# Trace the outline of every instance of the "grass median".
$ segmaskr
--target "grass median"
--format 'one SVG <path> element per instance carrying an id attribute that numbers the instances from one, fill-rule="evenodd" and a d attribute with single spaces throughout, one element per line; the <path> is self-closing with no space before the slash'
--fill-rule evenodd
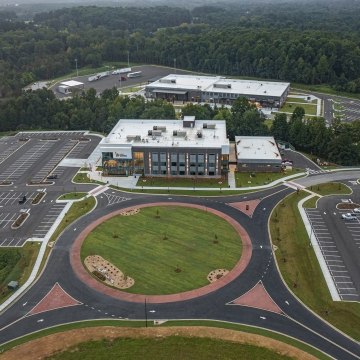
<path id="1" fill-rule="evenodd" d="M 69 193 L 61 195 L 58 200 L 78 200 L 86 196 L 88 194 L 84 192 L 71 192 L 73 193 Z"/>
<path id="2" fill-rule="evenodd" d="M 292 194 L 282 201 L 273 211 L 270 221 L 270 231 L 273 244 L 277 246 L 276 255 L 277 262 L 281 273 L 286 283 L 299 299 L 327 321 L 356 340 L 360 341 L 360 304 L 347 302 L 334 302 L 331 297 L 319 264 L 313 249 L 310 244 L 309 238 L 297 207 L 298 202 L 302 199 L 309 195 L 301 190 L 298 194 Z"/>
<path id="3" fill-rule="evenodd" d="M 352 191 L 349 187 L 342 183 L 336 182 L 330 182 L 332 183 L 327 183 L 311 186 L 308 189 L 322 196 L 333 195 L 349 195 L 353 192 Z"/>
<path id="4" fill-rule="evenodd" d="M 7 284 L 13 280 L 18 281 L 19 286 L 23 285 L 29 277 L 36 260 L 40 247 L 38 242 L 26 242 L 22 248 L 0 248 L 0 304 L 13 294 L 13 290 L 8 289 Z"/>
<path id="5" fill-rule="evenodd" d="M 199 332 L 201 328 L 208 327 L 233 330 L 234 331 L 263 336 L 272 339 L 277 340 L 306 352 L 321 360 L 329 360 L 330 358 L 316 349 L 302 342 L 284 335 L 260 328 L 248 326 L 240 324 L 217 321 L 205 320 L 179 320 L 175 321 L 168 321 L 156 327 L 182 327 L 195 326 L 200 327 Z M 50 335 L 77 329 L 111 326 L 116 327 L 141 328 L 145 326 L 145 321 L 108 320 L 92 320 L 90 321 L 78 322 L 50 328 L 24 336 L 1 346 L 0 351 L 3 353 L 12 348 L 33 340 Z M 147 321 L 147 327 L 155 327 L 152 321 Z M 254 357 L 250 355 L 249 359 L 254 359 Z"/>

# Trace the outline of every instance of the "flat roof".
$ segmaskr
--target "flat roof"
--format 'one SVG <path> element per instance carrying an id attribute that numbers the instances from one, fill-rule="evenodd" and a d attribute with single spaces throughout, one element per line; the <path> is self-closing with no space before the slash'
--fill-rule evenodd
<path id="1" fill-rule="evenodd" d="M 183 127 L 183 120 L 162 120 L 140 119 L 120 119 L 108 136 L 99 143 L 103 149 L 109 149 L 119 147 L 129 147 L 133 146 L 175 148 L 188 147 L 199 148 L 216 148 L 229 147 L 229 140 L 226 133 L 226 125 L 225 120 L 195 120 L 194 127 Z M 215 128 L 204 128 L 204 124 L 215 125 Z M 155 127 L 165 127 L 165 130 L 154 130 Z M 202 137 L 198 137 L 198 132 L 201 132 Z M 154 135 L 154 131 L 158 134 L 161 133 L 161 135 Z M 153 134 L 149 136 L 149 129 Z M 174 136 L 174 131 L 178 133 Z M 188 121 L 192 119 L 184 119 Z"/>
<path id="2" fill-rule="evenodd" d="M 68 80 L 70 81 L 65 81 L 60 83 L 61 85 L 70 86 L 68 87 L 82 86 L 85 84 L 83 83 L 78 81 L 72 80 Z"/>
<path id="3" fill-rule="evenodd" d="M 252 80 L 234 79 L 217 76 L 203 76 L 191 75 L 171 74 L 147 85 L 146 88 L 152 88 L 166 90 L 191 90 L 196 90 L 204 92 L 229 93 L 240 94 L 248 96 L 270 96 L 281 97 L 291 83 L 280 82 L 260 81 Z"/>
<path id="4" fill-rule="evenodd" d="M 261 136 L 235 136 L 236 152 L 238 160 L 279 160 L 280 163 L 282 160 L 276 143 L 273 137 Z"/>

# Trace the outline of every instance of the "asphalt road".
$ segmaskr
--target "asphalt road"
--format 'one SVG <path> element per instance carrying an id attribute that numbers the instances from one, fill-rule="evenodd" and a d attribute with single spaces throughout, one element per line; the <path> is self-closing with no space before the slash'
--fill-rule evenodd
<path id="1" fill-rule="evenodd" d="M 360 354 L 360 345 L 342 335 L 313 314 L 294 298 L 280 278 L 274 262 L 267 229 L 267 221 L 272 208 L 285 196 L 293 190 L 282 186 L 258 193 L 232 197 L 208 198 L 198 198 L 173 196 L 169 197 L 149 195 L 121 194 L 126 200 L 109 205 L 109 196 L 102 196 L 95 211 L 70 226 L 59 239 L 51 254 L 45 271 L 35 284 L 14 304 L 0 316 L 0 342 L 3 343 L 22 335 L 51 326 L 72 321 L 105 318 L 113 319 L 117 318 L 144 319 L 144 304 L 124 302 L 102 294 L 82 283 L 74 274 L 70 264 L 69 256 L 74 237 L 91 222 L 103 215 L 116 209 L 156 201 L 177 201 L 200 204 L 223 212 L 238 221 L 247 231 L 251 237 L 253 248 L 252 258 L 249 265 L 239 278 L 217 291 L 195 299 L 182 302 L 149 305 L 153 312 L 148 314 L 149 320 L 158 319 L 213 319 L 236 322 L 271 329 L 299 339 L 312 345 L 338 359 L 356 359 Z M 258 309 L 239 306 L 231 306 L 227 304 L 256 285 L 260 280 L 270 295 L 283 311 L 281 315 Z M 84 304 L 82 305 L 55 310 L 31 316 L 25 316 L 44 296 L 57 281 L 65 291 Z M 261 202 L 254 213 L 252 219 L 225 203 L 232 201 L 240 201 L 262 198 Z"/>
<path id="2" fill-rule="evenodd" d="M 360 348 L 359 344 L 340 333 L 311 312 L 293 296 L 281 279 L 274 261 L 268 231 L 268 219 L 274 206 L 293 190 L 283 185 L 266 190 L 237 196 L 208 198 L 204 197 L 161 196 L 118 192 L 110 189 L 99 195 L 96 209 L 86 216 L 79 219 L 62 233 L 51 253 L 46 268 L 30 289 L 0 315 L 0 344 L 37 330 L 73 321 L 106 318 L 112 319 L 117 318 L 144 319 L 144 304 L 125 302 L 103 294 L 85 284 L 75 275 L 70 263 L 70 254 L 74 239 L 87 225 L 102 216 L 117 209 L 160 201 L 198 204 L 221 211 L 240 223 L 247 230 L 252 242 L 252 257 L 246 270 L 237 278 L 222 288 L 209 294 L 191 300 L 160 304 L 150 304 L 152 312 L 147 314 L 149 320 L 160 319 L 211 319 L 236 322 L 273 330 L 293 337 L 310 344 L 337 359 L 360 359 Z M 0 202 L 5 204 L 0 210 L 17 208 L 16 197 L 25 191 L 36 191 L 31 187 L 26 185 L 29 179 L 36 177 L 62 148 L 79 134 L 58 134 L 59 140 L 47 138 L 42 134 L 27 136 L 31 139 L 0 163 L 0 172 L 11 178 L 13 185 L 3 186 Z M 60 194 L 75 189 L 70 180 L 76 169 L 64 169 L 53 185 L 42 185 L 46 190 L 45 202 L 37 205 L 36 212 L 37 216 L 30 216 L 21 231 L 22 237 L 27 236 L 29 231 L 37 231 L 37 226 L 53 209 L 54 201 Z M 260 281 L 282 311 L 281 315 L 260 309 L 227 304 L 248 291 Z M 82 303 L 82 305 L 49 311 L 30 316 L 25 316 L 53 287 L 58 282 L 66 292 Z M 308 186 L 336 179 L 360 177 L 360 172 L 341 174 L 319 174 L 296 180 L 300 184 Z M 251 219 L 226 203 L 248 200 L 254 199 L 261 199 Z M 96 143 L 95 137 L 91 146 L 87 144 L 80 151 L 73 153 L 75 146 L 68 155 L 81 158 L 87 154 Z M 25 164 L 33 158 L 37 157 L 23 173 L 21 165 L 14 168 L 14 164 Z M 76 185 L 78 191 L 88 191 L 96 185 Z M 41 148 L 45 144 L 50 147 L 43 154 Z M 8 224 L 4 229 L 4 234 L 8 234 Z M 0 236 L 4 236 L 1 232 L 1 214 L 0 217 Z M 12 173 L 6 172 L 11 167 Z"/>

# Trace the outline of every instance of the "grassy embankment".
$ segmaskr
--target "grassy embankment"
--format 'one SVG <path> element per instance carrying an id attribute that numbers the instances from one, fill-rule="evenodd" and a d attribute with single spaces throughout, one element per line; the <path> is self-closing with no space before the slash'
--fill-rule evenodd
<path id="1" fill-rule="evenodd" d="M 237 172 L 235 173 L 236 187 L 252 187 L 266 185 L 276 180 L 289 176 L 304 172 L 304 170 L 295 168 L 293 170 L 289 170 L 284 172 L 272 173 L 265 172 L 263 173 L 253 173 L 245 172 L 247 173 Z"/>
<path id="2" fill-rule="evenodd" d="M 57 360 L 74 360 L 89 359 L 106 360 L 110 358 L 139 360 L 150 359 L 166 360 L 170 358 L 174 360 L 192 359 L 203 360 L 211 359 L 216 360 L 225 359 L 229 360 L 244 359 L 291 360 L 292 358 L 264 347 L 247 344 L 241 344 L 234 342 L 217 339 L 209 338 L 174 336 L 160 337 L 156 339 L 150 338 L 118 338 L 114 340 L 105 340 L 91 341 L 78 344 L 65 351 L 52 355 L 50 359 Z"/>
<path id="3" fill-rule="evenodd" d="M 88 194 L 84 192 L 71 192 L 73 193 L 69 193 L 61 195 L 58 199 L 59 200 L 78 200 L 86 196 Z"/>
<path id="4" fill-rule="evenodd" d="M 220 188 L 228 187 L 227 179 L 223 178 L 175 178 L 147 177 L 141 176 L 138 181 L 137 184 L 138 187 L 143 186 L 150 187 L 148 186 L 159 187 L 177 187 L 200 188 L 216 188 L 221 189 Z"/>
<path id="5" fill-rule="evenodd" d="M 283 335 L 259 328 L 236 324 L 217 321 L 168 321 L 159 327 L 178 326 L 208 326 L 218 328 L 223 328 L 238 331 L 242 331 L 247 333 L 265 336 L 285 343 L 298 348 L 311 354 L 321 360 L 329 360 L 330 358 L 314 348 L 304 343 Z M 79 329 L 89 327 L 106 326 L 129 327 L 145 327 L 145 321 L 104 320 L 99 320 L 97 321 L 90 321 L 73 323 L 50 328 L 22 337 L 4 345 L 0 349 L 2 353 L 14 347 L 35 339 L 48 335 L 74 329 Z M 148 321 L 146 326 L 151 327 L 154 326 L 153 322 Z"/>
<path id="6" fill-rule="evenodd" d="M 357 340 L 360 339 L 360 303 L 338 302 L 332 301 L 331 297 L 315 254 L 310 244 L 308 235 L 306 231 L 297 207 L 298 202 L 310 194 L 301 191 L 299 194 L 292 194 L 279 204 L 273 211 L 270 222 L 270 230 L 273 243 L 278 247 L 275 253 L 279 268 L 286 283 L 296 296 L 314 311 L 333 325 Z M 337 184 L 328 186 L 324 184 L 319 186 L 320 190 L 313 186 L 313 191 L 318 191 L 325 195 L 329 193 L 333 193 L 338 188 Z M 343 185 L 337 193 L 344 193 L 343 187 L 350 190 Z"/>
<path id="7" fill-rule="evenodd" d="M 14 292 L 6 287 L 10 281 L 14 280 L 19 282 L 19 286 L 23 285 L 29 277 L 38 254 L 40 246 L 38 242 L 27 242 L 22 248 L 0 248 L 0 303 L 6 300 Z"/>
<path id="8" fill-rule="evenodd" d="M 100 185 L 105 184 L 105 182 L 97 181 L 98 180 L 93 180 L 89 179 L 88 174 L 86 173 L 77 173 L 72 180 L 75 183 L 89 183 L 102 184 Z"/>
<path id="9" fill-rule="evenodd" d="M 240 258 L 242 249 L 241 239 L 236 231 L 229 223 L 217 216 L 202 210 L 180 207 L 154 207 L 141 209 L 139 214 L 131 216 L 118 216 L 111 219 L 98 226 L 86 239 L 81 250 L 81 257 L 83 261 L 88 255 L 99 255 L 119 268 L 125 274 L 136 280 L 134 286 L 125 290 L 132 293 L 153 294 L 170 294 L 189 290 L 209 284 L 207 276 L 212 270 L 224 268 L 231 270 Z M 117 254 L 122 254 L 121 258 Z"/>

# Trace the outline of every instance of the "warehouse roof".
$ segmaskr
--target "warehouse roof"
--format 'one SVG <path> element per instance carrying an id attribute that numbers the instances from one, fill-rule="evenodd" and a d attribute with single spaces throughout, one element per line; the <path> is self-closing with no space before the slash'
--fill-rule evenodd
<path id="1" fill-rule="evenodd" d="M 282 160 L 276 143 L 273 137 L 257 136 L 235 136 L 236 151 L 238 160 L 279 160 L 280 163 Z"/>
<path id="2" fill-rule="evenodd" d="M 290 83 L 277 82 L 261 81 L 234 79 L 230 79 L 218 76 L 205 76 L 189 75 L 171 74 L 145 86 L 148 88 L 155 89 L 165 89 L 171 92 L 178 90 L 197 90 L 205 92 L 229 93 L 258 96 L 263 95 L 280 97 L 286 90 L 289 87 Z"/>
<path id="3" fill-rule="evenodd" d="M 108 136 L 101 141 L 101 146 L 103 149 L 107 147 L 110 148 L 117 145 L 153 147 L 190 147 L 221 148 L 223 145 L 229 147 L 229 141 L 226 134 L 226 124 L 224 120 L 196 120 L 193 116 L 183 118 L 185 120 L 154 120 L 132 119 L 120 119 Z"/>

